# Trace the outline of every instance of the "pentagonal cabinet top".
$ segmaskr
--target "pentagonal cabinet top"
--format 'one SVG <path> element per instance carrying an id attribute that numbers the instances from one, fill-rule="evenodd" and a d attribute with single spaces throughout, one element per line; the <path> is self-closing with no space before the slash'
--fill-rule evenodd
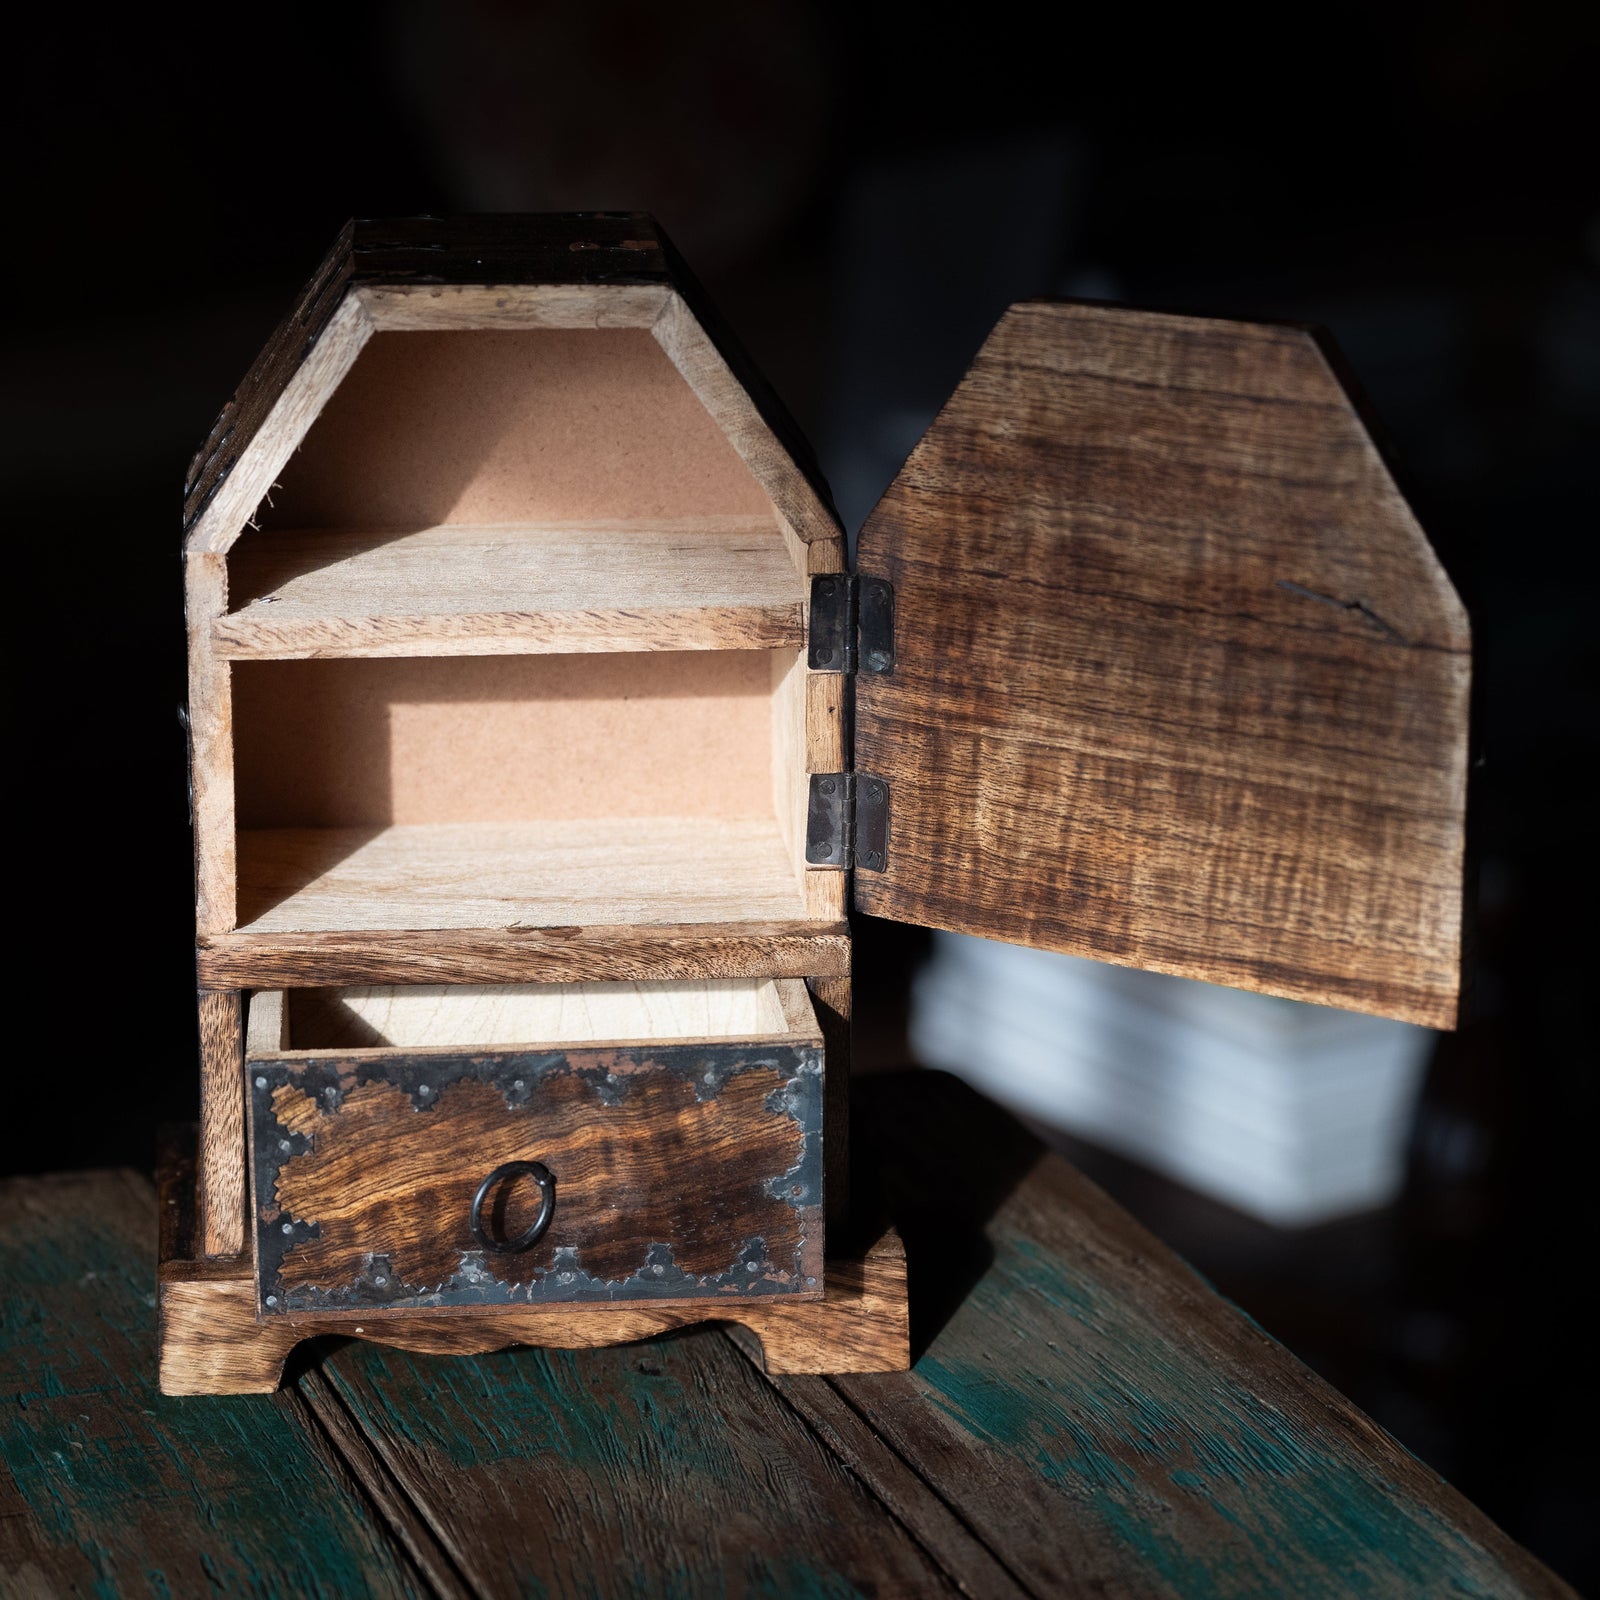
<path id="1" fill-rule="evenodd" d="M 770 503 L 802 542 L 837 537 L 839 530 L 808 449 L 784 411 L 713 317 L 693 279 L 650 218 L 635 213 L 351 222 L 194 457 L 185 491 L 186 547 L 223 552 L 262 515 L 281 528 L 308 517 L 321 526 L 648 516 L 748 515 Z"/>

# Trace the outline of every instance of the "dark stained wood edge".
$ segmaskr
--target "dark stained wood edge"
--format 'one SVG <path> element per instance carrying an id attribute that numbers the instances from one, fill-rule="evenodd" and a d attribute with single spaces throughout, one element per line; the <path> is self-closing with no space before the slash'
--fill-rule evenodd
<path id="1" fill-rule="evenodd" d="M 233 932 L 202 936 L 197 943 L 197 972 L 207 988 L 291 988 L 373 984 L 502 983 L 665 980 L 723 977 L 847 978 L 851 968 L 848 924 L 794 922 L 774 924 L 694 924 L 558 928 L 276 933 Z"/>
<path id="2" fill-rule="evenodd" d="M 1031 1594 L 957 1510 L 940 1497 L 919 1472 L 876 1432 L 871 1422 L 826 1376 L 797 1376 L 779 1379 L 769 1376 L 769 1382 L 831 1451 L 877 1498 L 958 1586 L 969 1595 L 1019 1597 Z M 734 1326 L 724 1331 L 758 1368 L 764 1371 L 759 1350 L 743 1329 Z"/>
<path id="3" fill-rule="evenodd" d="M 351 276 L 353 224 L 347 222 L 292 309 L 275 330 L 231 398 L 227 401 L 190 463 L 185 480 L 182 525 L 185 535 L 194 526 L 251 441 L 342 301 Z"/>
<path id="4" fill-rule="evenodd" d="M 156 1181 L 159 1261 L 186 1260 L 196 1257 L 194 1208 L 197 1129 L 193 1124 L 163 1124 L 157 1131 Z"/>
<path id="5" fill-rule="evenodd" d="M 321 1433 L 330 1451 L 338 1455 L 376 1513 L 441 1600 L 469 1600 L 474 1593 L 459 1572 L 445 1545 L 438 1539 L 422 1511 L 396 1479 L 378 1450 L 350 1413 L 335 1388 L 314 1366 L 299 1374 L 293 1388 L 303 1410 L 302 1426 Z"/>
<path id="6" fill-rule="evenodd" d="M 538 216 L 464 216 L 456 218 L 361 219 L 347 222 L 286 318 L 279 325 L 216 420 L 190 465 L 184 488 L 183 531 L 192 528 L 253 438 L 352 286 L 362 283 L 666 283 L 669 277 L 653 221 L 642 213 L 558 213 Z"/>

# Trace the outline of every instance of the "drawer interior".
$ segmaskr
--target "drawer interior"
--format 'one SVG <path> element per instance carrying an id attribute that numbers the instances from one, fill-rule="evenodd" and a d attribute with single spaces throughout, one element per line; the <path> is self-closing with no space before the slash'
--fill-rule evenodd
<path id="1" fill-rule="evenodd" d="M 799 979 L 746 978 L 671 982 L 353 987 L 256 992 L 250 1002 L 246 1053 L 252 1058 L 287 1053 L 404 1049 L 408 1051 L 731 1040 L 821 1045 L 821 1036 L 806 985 Z"/>

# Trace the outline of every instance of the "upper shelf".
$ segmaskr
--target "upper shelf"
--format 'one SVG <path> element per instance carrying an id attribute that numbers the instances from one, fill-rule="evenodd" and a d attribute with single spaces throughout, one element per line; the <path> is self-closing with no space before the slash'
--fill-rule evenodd
<path id="1" fill-rule="evenodd" d="M 311 529 L 247 534 L 229 555 L 230 610 L 212 625 L 216 654 L 235 659 L 801 648 L 806 588 L 771 517 L 724 515 L 677 520 L 534 524 L 446 524 L 406 533 Z"/>

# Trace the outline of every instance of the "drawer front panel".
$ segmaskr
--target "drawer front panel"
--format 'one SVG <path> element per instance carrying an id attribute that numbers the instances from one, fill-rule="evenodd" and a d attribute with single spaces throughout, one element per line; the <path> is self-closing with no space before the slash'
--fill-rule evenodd
<path id="1" fill-rule="evenodd" d="M 823 1269 L 822 1154 L 822 1051 L 812 1046 L 718 1043 L 520 1052 L 275 1055 L 248 1061 L 259 1296 L 263 1314 L 463 1305 L 655 1301 L 821 1293 Z M 474 1198 L 487 1175 L 508 1162 L 540 1163 L 553 1177 L 554 1205 L 544 1234 L 523 1251 L 496 1251 L 534 1222 L 541 1197 L 530 1184 L 500 1183 L 485 1196 L 477 1237 L 471 1219 Z"/>

